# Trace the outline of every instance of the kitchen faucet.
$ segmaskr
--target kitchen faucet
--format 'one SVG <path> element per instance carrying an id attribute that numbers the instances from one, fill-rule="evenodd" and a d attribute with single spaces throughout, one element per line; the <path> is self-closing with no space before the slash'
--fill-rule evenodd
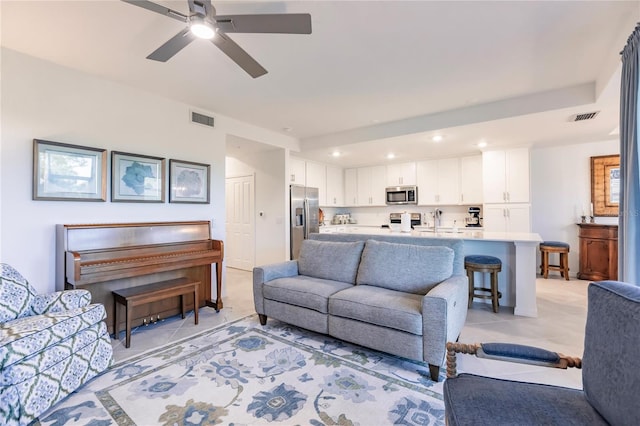
<path id="1" fill-rule="evenodd" d="M 442 211 L 438 209 L 437 209 L 432 212 L 432 216 L 434 219 L 434 229 L 436 229 L 441 226 L 441 221 Z"/>

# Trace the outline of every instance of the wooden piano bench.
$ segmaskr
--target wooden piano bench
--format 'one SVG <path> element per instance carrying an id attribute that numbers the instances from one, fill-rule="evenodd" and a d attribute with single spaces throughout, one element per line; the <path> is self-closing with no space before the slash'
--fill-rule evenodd
<path id="1" fill-rule="evenodd" d="M 130 348 L 131 333 L 133 314 L 133 307 L 177 296 L 181 296 L 181 310 L 182 318 L 185 318 L 186 305 L 184 295 L 189 294 L 194 294 L 194 314 L 195 324 L 198 325 L 198 306 L 200 282 L 187 278 L 178 278 L 174 279 L 130 288 L 126 288 L 112 291 L 114 298 L 114 333 L 116 340 L 119 335 L 119 309 L 118 304 L 125 305 L 126 327 L 126 332 L 125 347 Z"/>

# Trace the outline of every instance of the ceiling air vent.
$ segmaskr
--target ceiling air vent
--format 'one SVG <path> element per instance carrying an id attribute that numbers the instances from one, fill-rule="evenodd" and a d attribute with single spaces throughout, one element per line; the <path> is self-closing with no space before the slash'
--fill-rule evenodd
<path id="1" fill-rule="evenodd" d="M 211 127 L 214 127 L 214 118 L 194 111 L 191 111 L 191 122 Z"/>
<path id="2" fill-rule="evenodd" d="M 595 118 L 599 113 L 601 111 L 595 111 L 597 112 L 582 113 L 571 116 L 570 121 L 576 122 L 580 121 L 591 120 Z"/>

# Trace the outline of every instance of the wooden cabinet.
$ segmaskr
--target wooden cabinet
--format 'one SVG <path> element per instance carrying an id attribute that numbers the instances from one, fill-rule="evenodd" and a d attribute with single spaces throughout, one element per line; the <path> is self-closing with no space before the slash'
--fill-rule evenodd
<path id="1" fill-rule="evenodd" d="M 460 188 L 459 158 L 420 161 L 417 164 L 418 205 L 456 205 L 460 203 Z"/>
<path id="2" fill-rule="evenodd" d="M 530 204 L 490 204 L 483 207 L 483 226 L 485 231 L 494 232 L 530 232 Z"/>
<path id="3" fill-rule="evenodd" d="M 386 174 L 386 166 L 373 166 L 371 167 L 363 167 L 357 169 L 357 205 L 362 206 L 382 206 L 386 205 L 385 200 Z"/>
<path id="4" fill-rule="evenodd" d="M 416 185 L 416 162 L 411 162 L 409 163 L 405 163 L 388 165 L 386 170 L 387 186 L 407 186 Z"/>
<path id="5" fill-rule="evenodd" d="M 295 157 L 289 156 L 289 183 L 299 185 L 306 185 L 306 165 L 304 160 Z"/>
<path id="6" fill-rule="evenodd" d="M 464 157 L 460 158 L 460 203 L 464 205 L 480 205 L 483 201 L 483 185 L 482 174 L 483 167 L 481 155 L 476 155 L 474 156 Z"/>
<path id="7" fill-rule="evenodd" d="M 343 172 L 342 168 L 334 166 L 326 165 L 326 206 L 331 207 L 339 207 L 344 205 L 344 187 L 345 189 Z"/>
<path id="8" fill-rule="evenodd" d="M 482 167 L 483 175 L 483 197 L 485 203 L 530 203 L 530 177 L 529 152 L 528 148 L 516 148 L 516 149 L 497 151 L 488 151 L 483 153 L 483 163 Z"/>
<path id="9" fill-rule="evenodd" d="M 597 281 L 602 280 L 617 280 L 618 272 L 618 226 L 586 223 L 582 224 L 578 224 L 579 230 L 579 271 L 577 275 L 578 279 Z"/>

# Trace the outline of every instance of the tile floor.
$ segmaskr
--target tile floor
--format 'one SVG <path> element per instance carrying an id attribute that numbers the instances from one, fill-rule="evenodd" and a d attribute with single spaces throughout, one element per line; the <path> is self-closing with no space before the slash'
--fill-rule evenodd
<path id="1" fill-rule="evenodd" d="M 498 314 L 493 313 L 489 304 L 477 302 L 469 309 L 466 323 L 459 340 L 468 343 L 495 342 L 509 342 L 537 346 L 575 356 L 582 356 L 587 299 L 586 290 L 589 282 L 573 279 L 569 281 L 553 276 L 546 280 L 541 278 L 537 279 L 538 318 L 514 317 L 512 309 L 503 307 Z M 200 325 L 194 325 L 192 311 L 184 320 L 177 316 L 146 327 L 140 326 L 132 332 L 131 348 L 124 348 L 124 331 L 120 335 L 120 340 L 112 340 L 116 361 L 122 360 L 201 331 L 254 313 L 252 293 L 252 276 L 250 272 L 227 268 L 225 287 L 226 294 L 223 298 L 224 308 L 217 314 L 213 308 L 201 308 L 199 312 Z M 458 355 L 458 370 L 496 377 L 509 378 L 581 388 L 581 371 L 576 369 L 561 370 L 479 359 L 466 355 Z"/>

